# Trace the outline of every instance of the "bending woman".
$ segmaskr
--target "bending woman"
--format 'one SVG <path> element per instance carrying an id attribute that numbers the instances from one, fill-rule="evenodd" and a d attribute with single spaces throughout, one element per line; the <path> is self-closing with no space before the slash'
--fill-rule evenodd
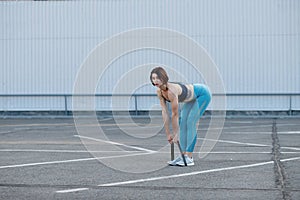
<path id="1" fill-rule="evenodd" d="M 167 138 L 170 144 L 180 142 L 183 153 L 184 152 L 186 160 L 188 166 L 194 165 L 194 162 L 192 154 L 197 141 L 197 135 L 196 124 L 205 111 L 211 100 L 211 95 L 208 87 L 202 84 L 185 84 L 173 82 L 169 82 L 168 76 L 165 70 L 161 67 L 156 67 L 151 71 L 150 78 L 152 84 L 157 87 L 157 95 L 160 101 L 162 109 L 162 115 Z M 181 156 L 179 156 L 173 160 L 168 162 L 169 165 L 174 165 L 185 166 Z M 168 101 L 171 105 L 172 115 L 171 119 L 172 127 L 172 135 L 170 129 L 170 124 L 169 115 L 166 102 Z M 180 101 L 184 103 L 182 107 L 181 113 L 180 122 L 179 121 L 178 110 Z"/>

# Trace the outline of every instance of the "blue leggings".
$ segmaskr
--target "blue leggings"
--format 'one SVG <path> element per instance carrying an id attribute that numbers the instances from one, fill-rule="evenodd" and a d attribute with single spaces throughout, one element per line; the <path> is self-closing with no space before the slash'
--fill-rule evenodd
<path id="1" fill-rule="evenodd" d="M 184 104 L 181 111 L 181 115 L 179 123 L 180 125 L 180 143 L 183 151 L 188 152 L 193 152 L 194 150 L 195 145 L 197 141 L 197 133 L 196 126 L 197 122 L 203 114 L 208 106 L 211 100 L 211 94 L 207 86 L 206 86 L 202 84 L 194 84 L 194 92 L 195 100 L 185 103 Z"/>

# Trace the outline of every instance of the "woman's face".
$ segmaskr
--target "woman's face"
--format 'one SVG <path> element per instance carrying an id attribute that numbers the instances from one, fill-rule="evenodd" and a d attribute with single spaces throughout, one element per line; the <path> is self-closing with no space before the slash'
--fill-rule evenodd
<path id="1" fill-rule="evenodd" d="M 152 73 L 151 77 L 152 81 L 153 84 L 157 87 L 159 87 L 163 85 L 163 83 L 156 73 Z"/>

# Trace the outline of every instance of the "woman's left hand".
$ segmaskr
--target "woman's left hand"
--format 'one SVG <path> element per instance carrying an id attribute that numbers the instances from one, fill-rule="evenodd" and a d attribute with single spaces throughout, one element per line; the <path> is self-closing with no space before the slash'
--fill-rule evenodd
<path id="1" fill-rule="evenodd" d="M 175 134 L 173 138 L 173 143 L 176 143 L 177 145 L 178 141 L 178 134 Z"/>

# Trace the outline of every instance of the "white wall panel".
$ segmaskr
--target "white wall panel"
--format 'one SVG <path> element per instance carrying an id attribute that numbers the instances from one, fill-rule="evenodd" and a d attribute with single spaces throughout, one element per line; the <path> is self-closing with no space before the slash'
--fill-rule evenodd
<path id="1" fill-rule="evenodd" d="M 226 92 L 231 93 L 300 93 L 300 1 L 294 0 L 228 0 L 224 1 L 216 0 L 181 0 L 167 1 L 155 0 L 151 1 L 131 0 L 122 1 L 59 1 L 37 2 L 30 1 L 12 2 L 0 2 L 0 94 L 71 94 L 78 70 L 85 59 L 98 44 L 115 34 L 132 29 L 146 27 L 160 27 L 182 32 L 196 41 L 205 48 L 217 65 L 224 81 Z M 105 75 L 95 87 L 98 94 L 109 94 L 121 76 L 135 67 L 148 63 L 160 63 L 176 70 L 190 82 L 203 82 L 203 77 L 195 72 L 191 65 L 181 58 L 175 55 L 157 50 L 141 50 L 124 55 L 111 64 Z M 285 110 L 288 106 L 287 102 L 288 97 L 264 96 L 257 98 L 246 97 L 229 97 L 227 103 L 227 110 Z M 64 102 L 59 98 L 41 98 L 20 100 L 20 97 L 0 97 L 0 110 L 47 110 L 64 109 Z M 140 98 L 139 109 L 147 109 L 158 102 L 154 98 Z M 110 102 L 105 98 L 97 97 L 97 110 L 110 110 Z M 149 84 L 139 89 L 136 93 L 155 93 L 155 89 Z M 292 106 L 295 110 L 300 110 L 299 97 L 293 97 Z M 150 74 L 138 74 L 148 79 Z M 131 101 L 130 108 L 135 105 Z M 69 107 L 72 102 L 68 99 Z"/>

